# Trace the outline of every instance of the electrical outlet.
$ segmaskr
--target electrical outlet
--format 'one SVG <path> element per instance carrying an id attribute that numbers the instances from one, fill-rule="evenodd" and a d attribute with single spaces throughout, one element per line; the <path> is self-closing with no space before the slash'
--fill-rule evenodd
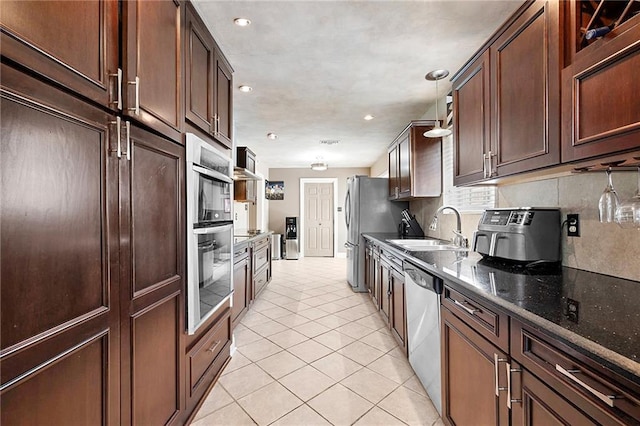
<path id="1" fill-rule="evenodd" d="M 579 214 L 568 214 L 567 217 L 567 235 L 570 237 L 580 237 L 580 227 Z"/>
<path id="2" fill-rule="evenodd" d="M 580 303 L 577 301 L 570 298 L 567 298 L 566 302 L 565 315 L 569 320 L 573 322 L 578 323 L 579 319 L 579 307 Z"/>

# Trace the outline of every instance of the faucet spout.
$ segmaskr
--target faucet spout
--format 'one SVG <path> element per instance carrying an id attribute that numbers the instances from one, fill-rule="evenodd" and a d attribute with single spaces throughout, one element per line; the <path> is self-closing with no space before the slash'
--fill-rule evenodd
<path id="1" fill-rule="evenodd" d="M 438 221 L 438 215 L 445 210 L 451 210 L 456 216 L 457 223 L 456 230 L 453 231 L 455 235 L 453 239 L 454 244 L 460 247 L 468 247 L 468 240 L 462 235 L 461 230 L 461 217 L 460 213 L 456 208 L 452 206 L 448 206 L 444 205 L 437 209 L 432 222 L 429 229 L 432 230 L 436 230 Z"/>

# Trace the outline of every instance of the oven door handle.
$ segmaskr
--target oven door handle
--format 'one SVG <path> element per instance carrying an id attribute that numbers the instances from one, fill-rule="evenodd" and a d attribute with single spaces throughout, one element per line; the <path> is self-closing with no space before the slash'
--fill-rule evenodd
<path id="1" fill-rule="evenodd" d="M 203 174 L 212 178 L 229 184 L 233 183 L 233 179 L 217 171 L 213 170 L 194 164 L 193 163 L 192 169 L 196 172 Z"/>
<path id="2" fill-rule="evenodd" d="M 219 226 L 215 226 L 204 228 L 196 228 L 193 230 L 194 234 L 208 234 L 216 232 L 223 232 L 229 230 L 231 230 L 233 226 L 232 224 L 228 224 L 228 225 Z"/>

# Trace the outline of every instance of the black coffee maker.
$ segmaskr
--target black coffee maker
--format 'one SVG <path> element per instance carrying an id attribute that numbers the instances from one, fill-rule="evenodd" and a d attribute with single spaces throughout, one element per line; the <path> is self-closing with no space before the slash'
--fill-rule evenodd
<path id="1" fill-rule="evenodd" d="M 415 218 L 415 216 L 410 213 L 408 209 L 404 209 L 401 213 L 402 219 L 399 225 L 399 232 L 400 236 L 405 237 L 423 237 L 425 236 L 424 232 L 419 224 Z"/>

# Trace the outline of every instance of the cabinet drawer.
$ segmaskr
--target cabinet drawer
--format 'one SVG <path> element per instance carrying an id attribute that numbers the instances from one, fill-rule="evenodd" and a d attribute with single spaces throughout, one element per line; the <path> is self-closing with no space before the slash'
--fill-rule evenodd
<path id="1" fill-rule="evenodd" d="M 255 275 L 254 276 L 254 280 L 253 280 L 255 295 L 257 296 L 259 293 L 267 283 L 268 282 L 268 278 L 269 268 L 264 268 L 263 271 Z"/>
<path id="2" fill-rule="evenodd" d="M 548 343 L 549 338 L 545 338 L 517 321 L 512 322 L 512 357 L 587 414 L 601 424 L 640 424 L 640 389 L 623 378 L 603 369 L 601 365 L 587 359 L 577 359 L 577 352 L 575 357 L 557 346 L 561 345 Z"/>
<path id="3" fill-rule="evenodd" d="M 239 246 L 234 246 L 234 263 L 236 263 L 247 257 L 249 252 L 249 248 L 247 244 L 246 243 Z"/>
<path id="4" fill-rule="evenodd" d="M 258 251 L 259 250 L 268 246 L 269 242 L 269 238 L 264 238 L 254 242 L 254 250 Z"/>
<path id="5" fill-rule="evenodd" d="M 201 339 L 188 354 L 189 363 L 190 387 L 192 394 L 202 380 L 213 366 L 219 363 L 215 362 L 218 356 L 225 358 L 229 357 L 229 350 L 231 338 L 231 327 L 230 310 L 228 309 L 214 326 Z"/>
<path id="6" fill-rule="evenodd" d="M 504 351 L 508 351 L 509 339 L 509 330 L 508 332 L 509 319 L 507 315 L 476 300 L 446 286 L 442 298 L 442 305 L 446 306 L 449 310 L 466 322 L 476 331 Z"/>
<path id="7" fill-rule="evenodd" d="M 268 262 L 268 247 L 263 248 L 258 250 L 254 252 L 253 259 L 253 272 L 255 273 L 264 267 Z"/>

